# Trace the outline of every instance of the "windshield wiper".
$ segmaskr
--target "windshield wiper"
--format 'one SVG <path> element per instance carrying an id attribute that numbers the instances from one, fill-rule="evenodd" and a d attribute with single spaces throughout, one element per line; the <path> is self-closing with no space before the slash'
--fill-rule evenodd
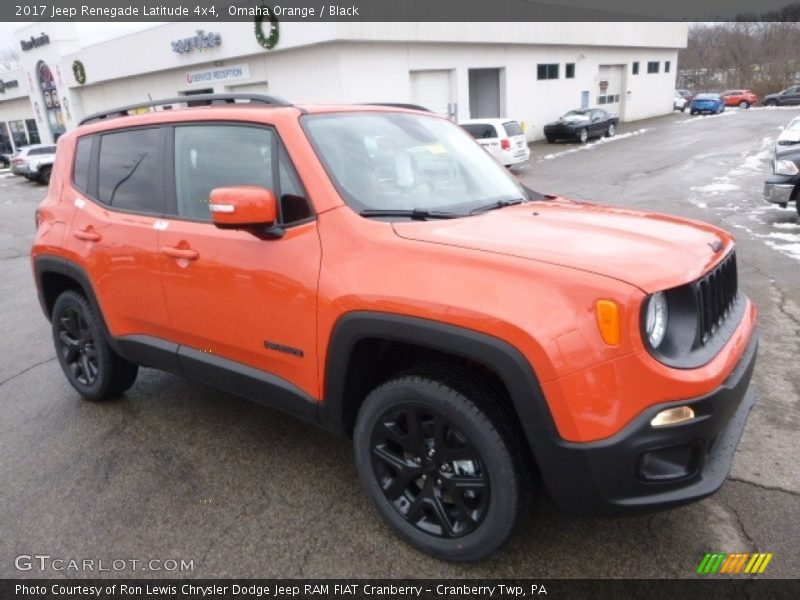
<path id="1" fill-rule="evenodd" d="M 360 215 L 366 217 L 409 217 L 414 220 L 443 219 L 450 219 L 463 217 L 465 215 L 457 213 L 440 211 L 432 211 L 416 208 L 411 210 L 401 209 L 367 209 L 360 211 Z"/>
<path id="2" fill-rule="evenodd" d="M 485 205 L 476 208 L 471 210 L 469 214 L 472 215 L 487 211 L 492 210 L 503 208 L 514 205 L 521 204 L 526 201 L 518 197 L 517 199 L 501 200 Z"/>

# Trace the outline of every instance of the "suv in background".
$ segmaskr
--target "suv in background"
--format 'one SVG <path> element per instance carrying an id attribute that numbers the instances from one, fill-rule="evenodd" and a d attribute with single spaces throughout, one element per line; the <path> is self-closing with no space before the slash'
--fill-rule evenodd
<path id="1" fill-rule="evenodd" d="M 763 100 L 763 105 L 769 106 L 800 105 L 800 85 L 794 85 L 781 92 L 773 94 L 766 95 Z"/>
<path id="2" fill-rule="evenodd" d="M 757 354 L 756 308 L 739 290 L 733 237 L 718 227 L 674 217 L 576 202 L 530 191 L 450 120 L 424 112 L 387 107 L 291 105 L 275 97 L 228 94 L 191 96 L 215 105 L 123 116 L 139 104 L 92 116 L 59 138 L 51 185 L 37 212 L 32 264 L 42 310 L 50 322 L 57 358 L 69 383 L 84 397 L 97 402 L 119 395 L 134 385 L 140 365 L 172 371 L 290 413 L 336 433 L 352 436 L 357 472 L 377 511 L 403 539 L 436 557 L 475 561 L 495 551 L 512 533 L 532 488 L 540 484 L 563 511 L 586 515 L 623 515 L 678 506 L 711 495 L 724 483 L 755 396 L 748 387 Z M 147 103 L 151 107 L 188 101 L 184 98 Z"/>
<path id="3" fill-rule="evenodd" d="M 769 202 L 778 205 L 782 208 L 787 208 L 790 202 L 795 202 L 795 207 L 800 218 L 800 169 L 800 146 L 777 146 L 773 162 L 773 175 L 765 181 L 764 192 L 765 199 Z"/>
<path id="4" fill-rule="evenodd" d="M 510 166 L 526 162 L 530 159 L 530 150 L 525 136 L 520 124 L 516 121 L 505 119 L 470 119 L 459 123 L 472 137 L 504 166 Z"/>
<path id="5" fill-rule="evenodd" d="M 45 184 L 49 183 L 53 163 L 55 159 L 56 145 L 38 144 L 23 147 L 15 154 L 11 157 L 11 173 L 23 176 L 30 180 L 39 182 Z"/>
<path id="6" fill-rule="evenodd" d="M 749 108 L 750 106 L 758 103 L 758 96 L 749 90 L 740 90 L 729 90 L 723 91 L 720 95 L 725 105 L 731 107 L 737 106 L 740 108 Z"/>

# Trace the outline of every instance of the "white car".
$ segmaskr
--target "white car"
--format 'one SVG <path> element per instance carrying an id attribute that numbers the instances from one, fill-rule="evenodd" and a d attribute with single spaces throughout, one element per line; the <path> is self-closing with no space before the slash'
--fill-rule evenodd
<path id="1" fill-rule="evenodd" d="M 501 163 L 505 166 L 510 166 L 529 161 L 530 156 L 530 150 L 524 133 L 520 125 L 517 121 L 506 119 L 469 119 L 458 124 L 472 136 L 472 137 Z"/>
<path id="2" fill-rule="evenodd" d="M 687 106 L 687 102 L 686 98 L 676 92 L 674 95 L 673 108 L 675 110 L 680 110 L 681 112 L 685 112 Z"/>
<path id="3" fill-rule="evenodd" d="M 30 180 L 39 182 L 45 184 L 49 183 L 50 174 L 55 157 L 56 145 L 40 144 L 21 147 L 18 152 L 11 157 L 11 172 L 16 175 L 22 175 Z"/>
<path id="4" fill-rule="evenodd" d="M 783 130 L 777 140 L 777 146 L 787 146 L 800 143 L 800 117 L 795 117 Z"/>

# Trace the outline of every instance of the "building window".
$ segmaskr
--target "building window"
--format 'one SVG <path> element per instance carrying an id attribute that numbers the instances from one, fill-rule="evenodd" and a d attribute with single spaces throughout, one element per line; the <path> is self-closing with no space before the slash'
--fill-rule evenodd
<path id="1" fill-rule="evenodd" d="M 601 95 L 597 97 L 597 105 L 601 105 L 618 103 L 620 100 L 620 96 L 618 93 L 613 95 Z"/>
<path id="2" fill-rule="evenodd" d="M 555 64 L 538 64 L 537 69 L 537 79 L 541 80 L 550 79 L 559 79 L 559 64 Z"/>
<path id="3" fill-rule="evenodd" d="M 41 143 L 39 134 L 37 124 L 35 119 L 28 119 L 25 121 L 28 132 L 29 139 L 31 144 L 37 144 Z"/>
<path id="4" fill-rule="evenodd" d="M 669 73 L 671 64 L 670 61 L 665 61 L 664 71 L 665 73 Z"/>
<path id="5" fill-rule="evenodd" d="M 638 75 L 639 73 L 639 63 L 638 61 L 632 63 L 632 74 L 634 75 Z"/>
<path id="6" fill-rule="evenodd" d="M 655 74 L 659 73 L 659 67 L 660 63 L 657 61 L 651 61 L 649 62 L 648 63 L 647 70 L 648 74 Z"/>
<path id="7" fill-rule="evenodd" d="M 565 68 L 565 78 L 571 79 L 575 77 L 575 63 L 566 63 Z"/>

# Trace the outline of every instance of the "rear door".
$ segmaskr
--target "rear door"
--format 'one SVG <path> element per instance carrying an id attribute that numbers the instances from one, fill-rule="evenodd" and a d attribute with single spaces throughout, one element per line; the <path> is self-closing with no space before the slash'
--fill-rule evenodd
<path id="1" fill-rule="evenodd" d="M 163 336 L 167 319 L 157 252 L 158 224 L 164 212 L 164 131 L 157 127 L 117 130 L 106 134 L 82 137 L 77 140 L 70 190 L 62 195 L 66 202 L 73 202 L 76 208 L 65 244 L 79 259 L 90 279 L 108 327 L 114 336 L 133 335 Z"/>
<path id="2" fill-rule="evenodd" d="M 321 253 L 316 221 L 288 154 L 274 128 L 255 124 L 200 123 L 174 126 L 168 131 L 173 151 L 168 162 L 170 194 L 169 215 L 160 233 L 159 257 L 170 324 L 170 338 L 187 348 L 180 351 L 193 359 L 192 364 L 231 369 L 230 361 L 272 374 L 295 385 L 311 396 L 318 397 L 316 350 L 316 302 Z M 253 231 L 217 228 L 211 221 L 208 202 L 211 189 L 252 184 L 272 190 L 280 201 L 280 219 L 287 233 L 279 239 L 256 235 Z"/>

